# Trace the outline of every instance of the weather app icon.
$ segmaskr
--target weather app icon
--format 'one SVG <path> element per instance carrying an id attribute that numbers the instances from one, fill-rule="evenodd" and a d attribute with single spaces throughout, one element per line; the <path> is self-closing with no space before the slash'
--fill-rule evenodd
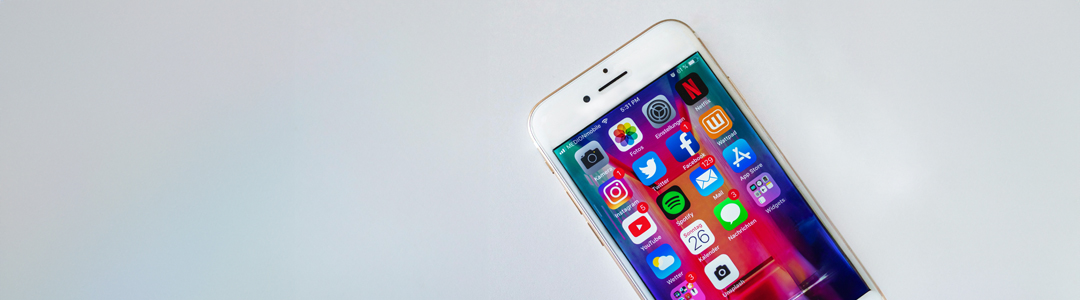
<path id="1" fill-rule="evenodd" d="M 681 265 L 681 261 L 669 244 L 663 244 L 652 252 L 648 254 L 646 258 L 650 268 L 659 279 L 663 279 L 669 276 L 677 270 L 678 270 Z"/>
<path id="2" fill-rule="evenodd" d="M 666 167 L 655 152 L 650 151 L 634 162 L 632 167 L 642 185 L 652 185 L 666 174 Z"/>

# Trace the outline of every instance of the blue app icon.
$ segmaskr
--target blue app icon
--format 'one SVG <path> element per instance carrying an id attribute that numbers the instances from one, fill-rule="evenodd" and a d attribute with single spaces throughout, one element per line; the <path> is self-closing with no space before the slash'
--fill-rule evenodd
<path id="1" fill-rule="evenodd" d="M 739 139 L 729 146 L 723 151 L 723 156 L 732 170 L 735 172 L 741 172 L 747 168 L 756 161 L 756 155 L 744 139 Z"/>
<path id="2" fill-rule="evenodd" d="M 677 133 L 668 138 L 666 142 L 666 146 L 678 162 L 684 162 L 697 153 L 700 147 L 698 143 L 693 136 L 693 135 L 688 132 L 677 132 Z"/>
<path id="3" fill-rule="evenodd" d="M 650 151 L 635 161 L 632 165 L 633 169 L 641 183 L 645 185 L 651 185 L 661 178 L 666 174 L 666 167 L 655 152 Z"/>
<path id="4" fill-rule="evenodd" d="M 648 254 L 646 258 L 650 268 L 659 279 L 663 279 L 669 276 L 681 267 L 681 262 L 671 246 L 667 244 L 663 244 L 655 250 Z"/>
<path id="5" fill-rule="evenodd" d="M 694 185 L 702 196 L 708 196 L 717 190 L 724 182 L 724 180 L 714 165 L 706 169 L 698 168 L 691 172 L 690 177 L 693 181 Z"/>

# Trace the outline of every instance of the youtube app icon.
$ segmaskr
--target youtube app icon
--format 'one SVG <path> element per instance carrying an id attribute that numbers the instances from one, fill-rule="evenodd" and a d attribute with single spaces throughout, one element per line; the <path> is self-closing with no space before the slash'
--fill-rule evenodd
<path id="1" fill-rule="evenodd" d="M 635 244 L 640 244 L 657 232 L 655 223 L 648 213 L 635 212 L 622 222 L 623 229 L 625 230 Z"/>

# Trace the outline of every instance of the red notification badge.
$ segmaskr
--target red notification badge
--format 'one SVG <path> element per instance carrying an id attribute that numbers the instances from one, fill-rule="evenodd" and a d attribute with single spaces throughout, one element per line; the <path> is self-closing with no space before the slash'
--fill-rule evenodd
<path id="1" fill-rule="evenodd" d="M 715 158 L 711 155 L 707 155 L 706 157 L 701 160 L 701 169 L 705 169 L 709 168 L 713 166 L 715 162 Z"/>
<path id="2" fill-rule="evenodd" d="M 695 273 L 691 272 L 685 275 L 686 281 L 690 283 L 694 283 L 696 281 L 696 277 Z"/>
<path id="3" fill-rule="evenodd" d="M 690 132 L 691 130 L 691 124 L 687 121 L 685 121 L 680 124 L 680 130 L 684 132 Z"/>
<path id="4" fill-rule="evenodd" d="M 618 179 L 622 179 L 623 178 L 625 174 L 623 170 L 620 168 L 616 168 L 613 172 L 613 176 Z"/>
<path id="5" fill-rule="evenodd" d="M 646 213 L 648 210 L 648 206 L 646 203 L 642 202 L 637 205 L 637 211 L 641 213 Z"/>
<path id="6" fill-rule="evenodd" d="M 738 199 L 740 194 L 736 189 L 733 189 L 728 192 L 728 194 L 729 198 L 734 199 Z"/>

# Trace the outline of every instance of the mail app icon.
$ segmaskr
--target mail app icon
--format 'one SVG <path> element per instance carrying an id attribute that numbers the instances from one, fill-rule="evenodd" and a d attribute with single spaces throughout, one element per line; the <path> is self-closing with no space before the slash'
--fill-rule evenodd
<path id="1" fill-rule="evenodd" d="M 724 182 L 714 164 L 708 168 L 698 168 L 691 172 L 690 177 L 694 180 L 695 184 L 694 185 L 698 191 L 703 196 L 709 196 L 722 186 Z"/>

